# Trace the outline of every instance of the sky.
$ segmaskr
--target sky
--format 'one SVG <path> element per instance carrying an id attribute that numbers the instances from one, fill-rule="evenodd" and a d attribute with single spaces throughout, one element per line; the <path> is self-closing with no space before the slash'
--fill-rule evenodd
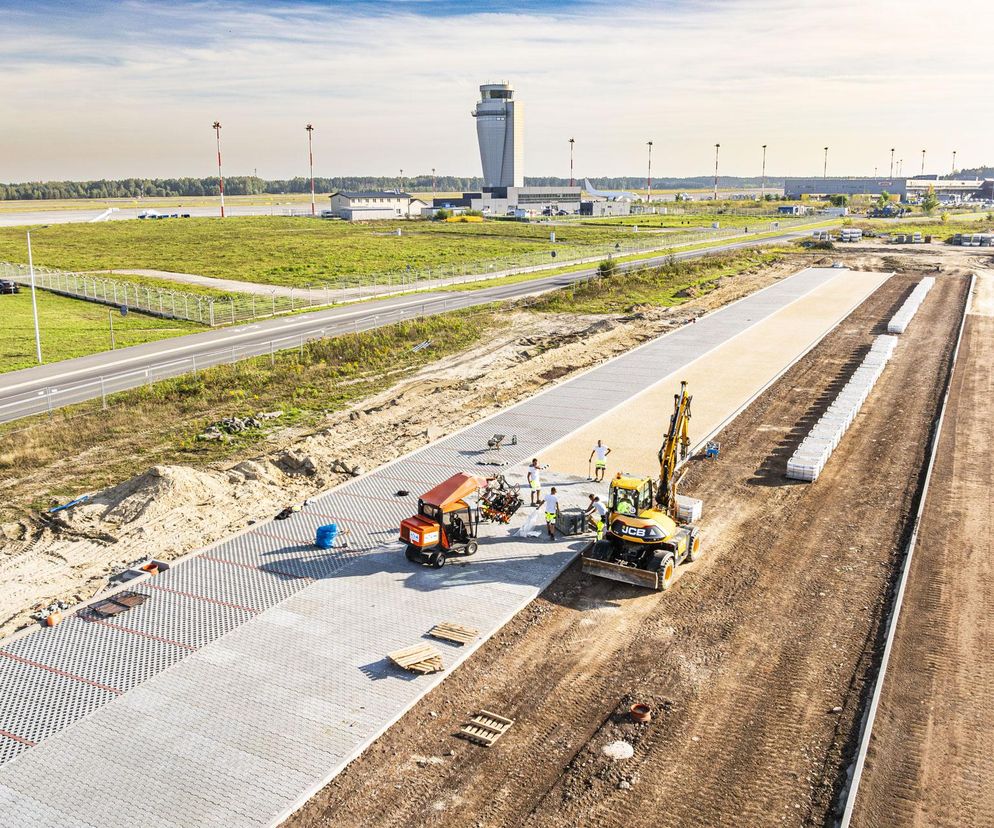
<path id="1" fill-rule="evenodd" d="M 716 142 L 723 175 L 759 175 L 763 143 L 767 145 L 769 175 L 821 175 L 827 145 L 829 174 L 886 175 L 893 146 L 906 174 L 920 173 L 923 147 L 926 173 L 948 173 L 956 150 L 958 168 L 994 162 L 994 3 L 984 0 L 939 4 L 917 0 L 479 0 L 245 0 L 0 0 L 0 181 L 213 175 L 217 169 L 212 122 L 221 121 L 225 173 L 277 178 L 307 175 L 306 123 L 314 123 L 315 173 L 322 176 L 418 174 L 480 175 L 480 162 L 471 112 L 481 83 L 508 79 L 525 107 L 525 175 L 569 175 L 569 137 L 574 137 L 577 177 L 645 174 L 647 141 L 653 140 L 653 175 L 685 176 L 713 174 Z"/>

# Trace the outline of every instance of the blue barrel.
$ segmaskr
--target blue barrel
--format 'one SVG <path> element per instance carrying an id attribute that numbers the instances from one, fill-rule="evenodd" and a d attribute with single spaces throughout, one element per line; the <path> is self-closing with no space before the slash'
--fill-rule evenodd
<path id="1" fill-rule="evenodd" d="M 315 544 L 318 548 L 325 549 L 329 549 L 333 547 L 338 531 L 338 527 L 336 523 L 325 525 L 317 527 Z"/>

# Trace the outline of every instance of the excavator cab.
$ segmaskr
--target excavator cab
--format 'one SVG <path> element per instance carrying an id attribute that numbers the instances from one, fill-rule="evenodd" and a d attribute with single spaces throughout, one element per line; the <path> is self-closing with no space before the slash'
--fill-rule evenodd
<path id="1" fill-rule="evenodd" d="M 400 527 L 400 541 L 405 544 L 405 555 L 409 561 L 438 568 L 443 567 L 449 555 L 473 555 L 478 549 L 477 539 L 480 512 L 466 500 L 486 485 L 486 481 L 460 472 L 418 498 L 418 514 L 402 521 Z"/>

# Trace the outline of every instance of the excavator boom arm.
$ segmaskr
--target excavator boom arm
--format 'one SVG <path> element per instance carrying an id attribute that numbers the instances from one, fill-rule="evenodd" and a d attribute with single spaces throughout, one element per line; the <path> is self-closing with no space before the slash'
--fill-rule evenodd
<path id="1" fill-rule="evenodd" d="M 677 511 L 676 495 L 678 482 L 683 473 L 678 471 L 679 463 L 686 459 L 690 449 L 689 429 L 692 395 L 687 393 L 687 381 L 681 381 L 679 393 L 674 395 L 674 409 L 663 444 L 659 451 L 660 472 L 656 497 L 657 504 L 675 519 Z"/>

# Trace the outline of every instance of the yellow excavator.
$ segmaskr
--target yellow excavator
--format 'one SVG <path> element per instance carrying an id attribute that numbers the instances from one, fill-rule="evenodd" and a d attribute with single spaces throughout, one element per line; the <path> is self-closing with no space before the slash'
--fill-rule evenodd
<path id="1" fill-rule="evenodd" d="M 685 470 L 681 465 L 689 453 L 690 442 L 688 433 L 692 396 L 687 393 L 687 381 L 681 381 L 679 393 L 674 395 L 674 409 L 664 442 L 658 453 L 660 468 L 658 480 L 620 473 L 610 482 L 607 524 L 604 540 L 598 540 L 583 558 L 582 571 L 593 575 L 658 590 L 667 590 L 672 585 L 677 567 L 684 562 L 697 560 L 701 553 L 698 526 L 681 520 L 677 492 L 679 482 Z"/>

